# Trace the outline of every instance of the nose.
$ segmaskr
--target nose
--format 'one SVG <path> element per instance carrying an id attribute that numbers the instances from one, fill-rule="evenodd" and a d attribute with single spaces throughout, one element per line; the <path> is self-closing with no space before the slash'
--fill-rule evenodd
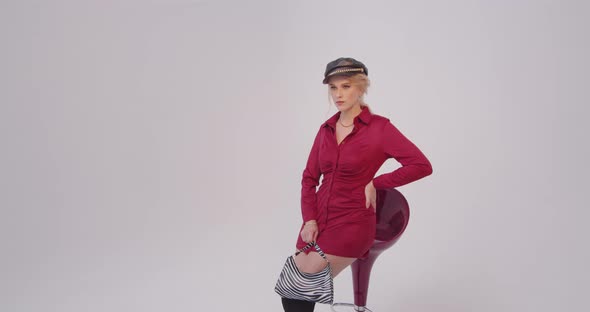
<path id="1" fill-rule="evenodd" d="M 341 90 L 339 87 L 336 91 L 336 96 L 337 98 L 341 98 L 342 94 Z"/>

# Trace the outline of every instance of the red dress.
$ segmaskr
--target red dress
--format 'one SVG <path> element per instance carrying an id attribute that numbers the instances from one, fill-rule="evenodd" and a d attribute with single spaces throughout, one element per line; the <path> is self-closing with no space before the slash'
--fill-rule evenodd
<path id="1" fill-rule="evenodd" d="M 384 117 L 372 113 L 364 105 L 360 114 L 354 118 L 354 127 L 351 133 L 338 145 L 336 137 L 336 125 L 340 112 L 336 113 L 321 126 L 316 136 L 302 176 L 302 189 L 301 206 L 303 221 L 317 220 L 319 232 L 316 241 L 325 253 L 340 256 L 362 258 L 373 244 L 376 224 L 374 209 L 365 207 L 365 186 L 372 180 L 376 189 L 384 189 L 396 187 L 415 181 L 432 173 L 431 164 L 421 151 Z M 373 177 L 385 161 L 393 156 L 402 166 L 392 172 Z M 303 248 L 306 244 L 298 234 L 297 249 Z M 321 176 L 323 176 L 321 186 L 316 190 Z"/>

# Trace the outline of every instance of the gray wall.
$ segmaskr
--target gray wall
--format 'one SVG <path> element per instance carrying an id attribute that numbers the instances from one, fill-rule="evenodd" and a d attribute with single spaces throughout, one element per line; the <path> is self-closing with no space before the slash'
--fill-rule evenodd
<path id="1" fill-rule="evenodd" d="M 376 311 L 587 311 L 589 213 L 582 194 L 588 189 L 589 157 L 587 116 L 589 71 L 590 5 L 583 1 L 309 1 L 56 1 L 1 1 L 0 6 L 0 151 L 0 311 L 196 311 L 205 307 L 210 311 L 281 311 L 280 303 L 272 288 L 286 257 L 293 249 L 300 220 L 299 199 L 301 173 L 317 127 L 337 110 L 329 105 L 326 88 L 321 82 L 325 63 L 341 56 L 353 56 L 368 65 L 372 84 L 367 101 L 374 112 L 387 117 L 423 150 L 433 163 L 434 175 L 400 188 L 412 204 L 411 224 L 398 244 L 381 256 L 373 270 L 368 304 Z M 336 301 L 350 301 L 353 293 L 348 269 L 336 279 Z M 399 165 L 390 159 L 379 172 L 391 171 Z"/>

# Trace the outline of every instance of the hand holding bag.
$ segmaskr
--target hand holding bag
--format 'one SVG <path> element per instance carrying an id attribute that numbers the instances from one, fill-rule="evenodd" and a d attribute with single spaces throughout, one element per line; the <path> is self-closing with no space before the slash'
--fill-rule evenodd
<path id="1" fill-rule="evenodd" d="M 304 247 L 296 252 L 295 254 L 288 257 L 274 289 L 276 293 L 285 298 L 309 301 L 328 304 L 333 304 L 333 281 L 331 268 L 328 260 L 323 252 L 315 242 L 310 242 Z M 295 263 L 294 257 L 306 250 L 314 246 L 319 255 L 327 262 L 327 266 L 322 271 L 315 273 L 311 273 L 301 272 Z"/>

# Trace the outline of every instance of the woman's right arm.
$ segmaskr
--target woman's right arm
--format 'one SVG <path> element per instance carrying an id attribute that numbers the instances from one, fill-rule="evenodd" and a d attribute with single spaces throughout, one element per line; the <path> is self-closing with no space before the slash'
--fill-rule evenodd
<path id="1" fill-rule="evenodd" d="M 317 213 L 317 203 L 316 188 L 319 184 L 319 180 L 321 173 L 319 163 L 319 156 L 320 140 L 322 129 L 321 126 L 315 137 L 302 177 L 301 203 L 301 207 L 303 222 L 306 223 L 309 221 L 315 221 Z"/>

